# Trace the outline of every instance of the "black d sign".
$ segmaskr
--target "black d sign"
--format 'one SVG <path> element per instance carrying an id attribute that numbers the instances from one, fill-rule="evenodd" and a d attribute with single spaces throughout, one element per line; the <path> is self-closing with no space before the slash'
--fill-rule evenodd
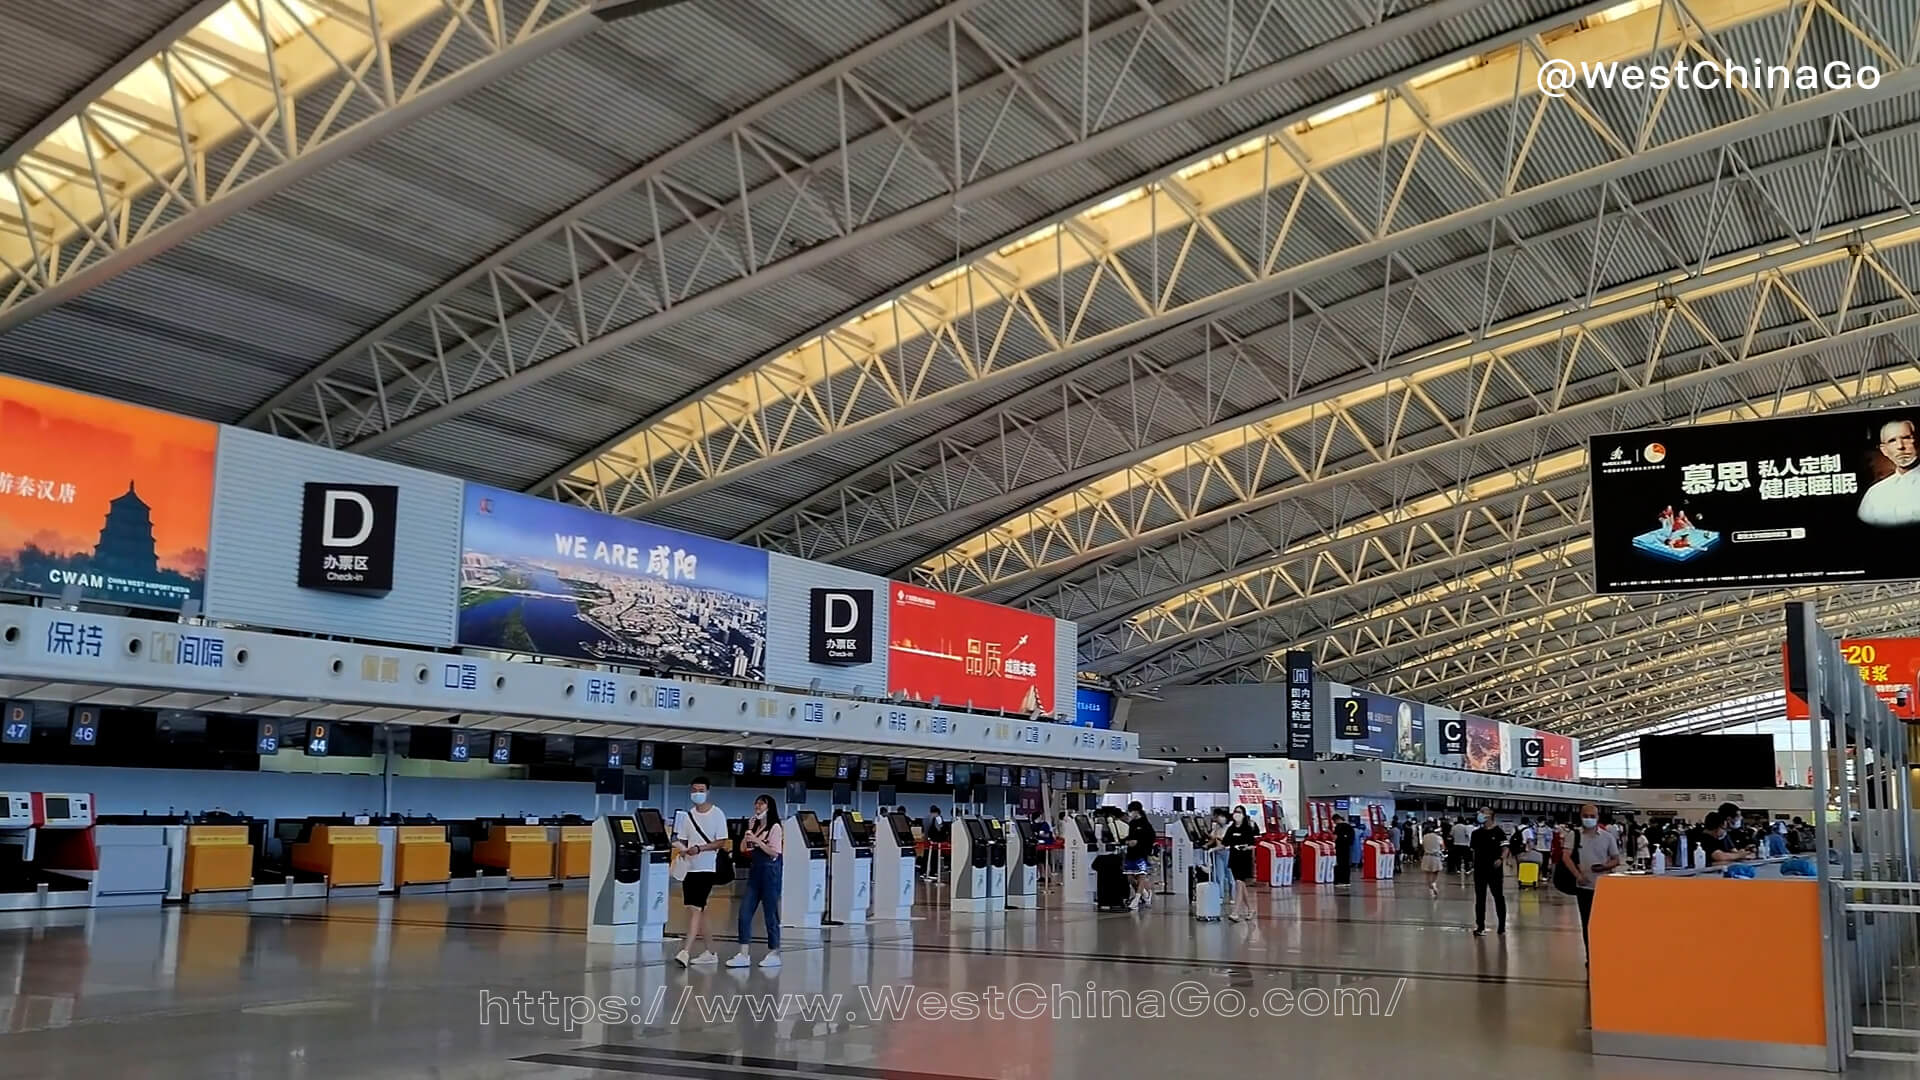
<path id="1" fill-rule="evenodd" d="M 870 663 L 873 657 L 873 627 L 874 591 L 870 589 L 815 588 L 811 590 L 809 628 L 809 661 L 816 664 L 837 665 L 853 665 Z"/>
<path id="2" fill-rule="evenodd" d="M 305 486 L 302 507 L 298 583 L 303 588 L 346 593 L 383 594 L 392 590 L 395 552 L 398 488 L 394 486 L 308 482 Z"/>

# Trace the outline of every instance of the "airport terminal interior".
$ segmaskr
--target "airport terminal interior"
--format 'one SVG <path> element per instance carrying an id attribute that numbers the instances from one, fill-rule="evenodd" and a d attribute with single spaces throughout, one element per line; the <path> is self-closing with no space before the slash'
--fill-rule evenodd
<path id="1" fill-rule="evenodd" d="M 1619 1078 L 1914 1076 L 1920 1053 L 1920 253 L 1920 18 L 1901 0 L 0 0 L 0 1076 L 1015 1079 L 1308 1074 Z"/>

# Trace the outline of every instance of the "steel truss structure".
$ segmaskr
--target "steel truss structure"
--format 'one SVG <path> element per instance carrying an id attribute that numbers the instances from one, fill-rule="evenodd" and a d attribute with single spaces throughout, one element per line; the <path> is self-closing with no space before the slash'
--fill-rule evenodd
<path id="1" fill-rule="evenodd" d="M 527 5 L 484 0 L 217 0 L 197 5 L 143 52 L 115 68 L 50 118 L 0 153 L 0 333 L 248 208 L 309 173 L 368 144 L 403 122 L 576 40 L 593 27 L 586 0 L 541 0 Z"/>
<path id="2" fill-rule="evenodd" d="M 1432 0 L 1375 5 L 1251 0 L 950 0 L 902 9 L 847 48 L 585 195 L 366 326 L 253 408 L 244 422 L 294 438 L 406 460 L 445 455 L 466 436 L 558 426 L 560 447 L 513 473 L 529 491 L 1049 613 L 1081 624 L 1082 668 L 1124 689 L 1277 678 L 1287 649 L 1310 648 L 1329 677 L 1605 741 L 1772 683 L 1784 590 L 1600 598 L 1593 593 L 1585 440 L 1615 428 L 1762 418 L 1857 406 L 1920 391 L 1920 28 L 1897 0 Z M 585 1 L 231 0 L 249 7 L 279 76 L 180 83 L 170 100 L 202 106 L 226 87 L 227 135 L 153 115 L 152 143 L 187 155 L 133 158 L 111 94 L 73 105 L 78 140 L 57 177 L 39 147 L 6 151 L 28 227 L 14 252 L 0 202 L 1 329 L 173 244 L 432 101 L 592 35 Z M 1715 93 L 1582 87 L 1544 96 L 1535 75 L 1546 62 L 1747 65 L 1754 80 Z M 1823 626 L 1869 633 L 1911 626 L 1920 591 L 1897 584 L 1820 592 Z M 1762 84 L 1755 71 L 1876 67 L 1870 88 Z M 208 43 L 190 27 L 153 47 L 160 69 L 190 79 Z M 617 393 L 641 406 L 609 423 L 552 409 Z M 279 58 L 326 41 L 333 68 L 294 78 Z M 431 50 L 445 28 L 486 38 L 487 48 Z"/>

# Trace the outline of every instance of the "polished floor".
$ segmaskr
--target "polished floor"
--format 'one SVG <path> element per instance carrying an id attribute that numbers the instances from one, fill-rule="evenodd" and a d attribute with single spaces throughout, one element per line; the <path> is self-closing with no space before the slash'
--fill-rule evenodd
<path id="1" fill-rule="evenodd" d="M 787 940 L 782 970 L 678 969 L 661 947 L 593 947 L 585 937 L 585 892 L 575 890 L 0 916 L 0 1077 L 484 1077 L 881 1078 L 1222 1077 L 1341 1074 L 1372 1078 L 1751 1077 L 1766 1072 L 1594 1058 L 1587 1052 L 1582 942 L 1572 902 L 1541 891 L 1515 896 L 1508 935 L 1471 936 L 1471 890 L 1451 882 L 1438 900 L 1408 883 L 1258 893 L 1253 923 L 1198 923 L 1164 906 L 1129 915 L 1050 907 L 983 918 L 922 906 L 911 920 Z"/>

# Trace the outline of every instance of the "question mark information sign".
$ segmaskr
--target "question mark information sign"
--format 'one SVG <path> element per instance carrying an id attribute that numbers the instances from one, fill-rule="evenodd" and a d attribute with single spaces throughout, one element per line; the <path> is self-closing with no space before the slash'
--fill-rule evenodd
<path id="1" fill-rule="evenodd" d="M 1367 719 L 1368 698 L 1355 696 L 1340 698 L 1335 701 L 1336 720 L 1336 738 L 1349 740 L 1365 740 L 1368 735 Z"/>

